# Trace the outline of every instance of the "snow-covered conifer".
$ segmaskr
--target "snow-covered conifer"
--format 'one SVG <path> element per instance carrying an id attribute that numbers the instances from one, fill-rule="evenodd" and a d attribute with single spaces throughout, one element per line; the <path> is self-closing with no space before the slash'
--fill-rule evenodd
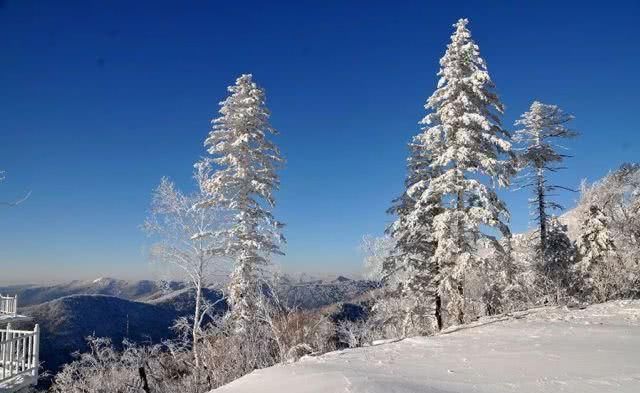
<path id="1" fill-rule="evenodd" d="M 560 301 L 560 296 L 571 285 L 571 265 L 575 262 L 576 252 L 575 246 L 568 236 L 567 231 L 567 225 L 564 225 L 557 217 L 553 216 L 548 219 L 547 227 L 546 246 L 544 253 L 544 258 L 538 259 L 537 270 L 552 287 L 551 289 L 555 291 L 556 303 Z M 538 248 L 537 254 L 544 252 Z M 542 247 L 539 243 L 537 246 Z"/>
<path id="2" fill-rule="evenodd" d="M 433 222 L 433 235 L 437 243 L 434 253 L 434 262 L 438 267 L 438 292 L 448 299 L 447 309 L 450 316 L 460 323 L 464 322 L 464 277 L 467 269 L 478 266 L 479 257 L 477 251 L 478 240 L 487 240 L 500 247 L 499 242 L 488 233 L 482 231 L 480 227 L 493 227 L 509 238 L 510 232 L 507 222 L 509 218 L 508 208 L 496 195 L 496 186 L 508 186 L 514 173 L 512 161 L 504 157 L 511 154 L 510 134 L 501 127 L 500 117 L 504 108 L 494 90 L 494 84 L 467 27 L 468 19 L 460 19 L 455 25 L 455 30 L 444 56 L 440 61 L 439 82 L 437 88 L 424 106 L 430 113 L 421 121 L 425 126 L 417 141 L 432 160 L 429 166 L 436 173 L 428 183 L 418 183 L 409 190 L 409 194 L 416 194 L 416 190 L 425 187 L 416 198 L 416 203 L 423 205 L 423 210 L 441 209 L 435 216 Z"/>
<path id="3" fill-rule="evenodd" d="M 277 170 L 283 161 L 276 145 L 269 140 L 269 136 L 278 132 L 269 124 L 270 113 L 265 104 L 265 93 L 253 80 L 249 73 L 239 77 L 234 85 L 228 88 L 230 95 L 221 103 L 220 116 L 212 121 L 213 127 L 205 143 L 214 163 L 218 165 L 218 170 L 214 172 L 206 186 L 211 198 L 210 203 L 225 206 L 234 212 L 229 238 L 230 245 L 228 251 L 235 261 L 235 267 L 232 273 L 229 288 L 229 302 L 238 331 L 246 331 L 255 321 L 256 306 L 260 274 L 272 254 L 281 254 L 280 245 L 284 239 L 280 232 L 282 224 L 275 219 L 271 211 L 275 204 L 274 193 L 280 186 Z"/>
<path id="4" fill-rule="evenodd" d="M 582 224 L 577 242 L 579 256 L 579 260 L 575 267 L 582 280 L 580 284 L 583 294 L 592 298 L 597 301 L 606 301 L 616 294 L 619 280 L 617 276 L 621 273 L 622 268 L 616 256 L 616 249 L 611 231 L 609 227 L 609 219 L 598 206 L 593 205 L 589 207 L 588 215 Z"/>
<path id="5" fill-rule="evenodd" d="M 522 152 L 518 156 L 519 168 L 524 171 L 525 182 L 522 187 L 532 187 L 534 196 L 530 201 L 538 227 L 540 264 L 548 267 L 549 261 L 543 260 L 547 253 L 549 224 L 549 210 L 561 210 L 563 206 L 549 199 L 550 194 L 560 189 L 569 189 L 565 187 L 548 183 L 547 172 L 555 172 L 561 168 L 560 164 L 567 156 L 559 153 L 555 140 L 575 137 L 577 133 L 565 125 L 575 117 L 564 112 L 558 106 L 544 104 L 535 100 L 527 113 L 526 111 L 515 124 L 524 127 L 514 133 L 514 141 L 523 144 Z"/>
<path id="6" fill-rule="evenodd" d="M 592 269 L 595 265 L 602 264 L 606 258 L 615 253 L 615 247 L 612 235 L 609 228 L 609 220 L 598 206 L 591 205 L 587 217 L 582 224 L 579 236 L 577 242 L 578 250 L 580 254 L 580 260 L 577 266 L 580 270 L 587 272 Z"/>
<path id="7" fill-rule="evenodd" d="M 592 230 L 586 224 L 593 215 L 591 207 L 596 206 L 606 223 L 607 231 L 611 239 L 606 243 L 615 245 L 615 256 L 604 258 L 604 263 L 597 264 L 603 268 L 594 267 L 585 278 L 586 284 L 591 284 L 592 298 L 599 301 L 616 298 L 637 296 L 640 280 L 640 255 L 637 248 L 640 243 L 640 164 L 626 163 L 593 184 L 582 183 L 581 196 L 574 213 L 578 224 L 575 229 L 578 234 L 578 238 Z M 580 244 L 587 244 L 587 239 L 583 239 Z M 581 229 L 579 224 L 585 224 L 585 228 Z M 581 256 L 588 254 L 584 249 Z M 579 268 L 584 264 L 579 264 L 575 267 Z"/>
<path id="8" fill-rule="evenodd" d="M 433 258 L 437 242 L 433 236 L 433 218 L 440 211 L 437 194 L 424 201 L 418 201 L 430 181 L 434 176 L 434 169 L 430 167 L 431 161 L 425 148 L 415 137 L 409 145 L 410 154 L 407 160 L 407 176 L 405 180 L 406 191 L 396 200 L 388 212 L 397 216 L 386 232 L 395 240 L 395 248 L 384 264 L 384 271 L 389 282 L 397 286 L 399 293 L 410 306 L 404 317 L 403 329 L 406 333 L 409 323 L 417 332 L 424 331 L 429 320 L 434 320 L 437 330 L 442 328 L 441 298 L 437 290 L 438 265 Z"/>

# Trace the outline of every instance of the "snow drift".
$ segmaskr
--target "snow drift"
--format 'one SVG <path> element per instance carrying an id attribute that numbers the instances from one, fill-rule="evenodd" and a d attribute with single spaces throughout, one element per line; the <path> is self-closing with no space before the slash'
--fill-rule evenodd
<path id="1" fill-rule="evenodd" d="M 357 349 L 333 352 L 317 357 L 305 357 L 298 363 L 278 366 L 256 371 L 214 391 L 223 393 L 340 392 L 394 393 L 415 392 L 439 393 L 450 392 L 637 392 L 640 385 L 640 301 L 617 301 L 580 309 L 553 307 L 539 308 L 504 316 L 487 318 L 446 331 L 435 337 L 419 337 Z"/>

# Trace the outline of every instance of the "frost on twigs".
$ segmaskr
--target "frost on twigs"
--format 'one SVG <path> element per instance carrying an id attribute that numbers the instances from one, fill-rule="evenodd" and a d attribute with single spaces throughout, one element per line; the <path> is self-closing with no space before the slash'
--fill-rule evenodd
<path id="1" fill-rule="evenodd" d="M 558 238 L 561 228 L 558 222 L 552 220 L 551 211 L 556 210 L 562 210 L 562 206 L 550 198 L 559 190 L 571 190 L 566 187 L 550 183 L 548 174 L 556 172 L 562 168 L 561 164 L 567 156 L 558 151 L 562 148 L 556 141 L 577 136 L 575 131 L 566 126 L 575 117 L 566 113 L 556 105 L 549 105 L 534 101 L 531 105 L 529 111 L 525 112 L 514 125 L 523 127 L 515 132 L 514 140 L 523 146 L 519 149 L 517 157 L 518 165 L 523 174 L 520 188 L 532 188 L 533 196 L 529 201 L 533 213 L 533 217 L 537 224 L 537 264 L 541 274 L 556 285 L 558 294 L 567 288 L 569 283 L 566 278 L 568 265 L 572 259 L 570 251 L 573 247 L 567 247 L 566 240 Z M 556 303 L 560 299 L 556 295 Z"/>
<path id="2" fill-rule="evenodd" d="M 195 306 L 192 322 L 192 341 L 196 363 L 199 364 L 198 347 L 203 321 L 210 308 L 202 297 L 203 289 L 221 280 L 228 274 L 229 268 L 225 252 L 228 241 L 226 235 L 229 226 L 230 214 L 228 210 L 215 205 L 204 204 L 209 198 L 203 191 L 203 186 L 209 177 L 209 167 L 205 165 L 197 165 L 194 171 L 194 177 L 197 187 L 193 194 L 185 194 L 178 190 L 173 182 L 166 178 L 162 179 L 159 186 L 154 190 L 151 206 L 151 212 L 144 224 L 144 229 L 156 242 L 151 248 L 150 255 L 153 261 L 160 264 L 170 279 L 184 279 L 195 289 Z"/>
<path id="3" fill-rule="evenodd" d="M 640 164 L 624 164 L 599 181 L 592 184 L 583 183 L 580 200 L 573 214 L 575 217 L 572 223 L 577 239 L 578 256 L 575 270 L 578 276 L 576 286 L 580 291 L 580 295 L 588 301 L 599 301 L 640 296 L 640 254 L 638 250 L 640 243 Z"/>
<path id="4" fill-rule="evenodd" d="M 16 200 L 12 201 L 0 201 L 0 207 L 1 205 L 8 206 L 15 206 L 20 204 L 27 200 L 31 195 L 31 191 L 29 191 L 22 197 Z M 5 171 L 0 170 L 0 182 L 4 181 L 5 179 Z"/>

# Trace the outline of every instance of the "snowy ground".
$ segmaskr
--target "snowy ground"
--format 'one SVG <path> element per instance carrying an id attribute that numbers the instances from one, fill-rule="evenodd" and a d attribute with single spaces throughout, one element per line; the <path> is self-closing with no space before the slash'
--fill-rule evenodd
<path id="1" fill-rule="evenodd" d="M 296 392 L 304 393 L 337 392 L 397 393 L 412 392 L 438 393 L 453 392 L 546 392 L 640 392 L 640 301 L 619 301 L 590 307 L 583 310 L 570 310 L 552 307 L 534 309 L 511 316 L 483 320 L 434 337 L 422 337 L 358 349 L 332 352 L 319 357 L 308 357 L 295 364 L 273 367 L 257 371 L 215 391 L 230 393 L 273 393 Z"/>
<path id="2" fill-rule="evenodd" d="M 2 380 L 2 368 L 0 367 L 0 385 L 0 393 L 12 393 L 17 392 L 21 389 L 29 386 L 35 384 L 34 377 L 25 374 L 13 377 L 13 378 Z"/>
<path id="3" fill-rule="evenodd" d="M 4 326 L 7 323 L 13 323 L 22 321 L 26 320 L 30 320 L 28 319 L 30 318 L 22 315 L 16 315 L 0 314 L 0 326 Z"/>

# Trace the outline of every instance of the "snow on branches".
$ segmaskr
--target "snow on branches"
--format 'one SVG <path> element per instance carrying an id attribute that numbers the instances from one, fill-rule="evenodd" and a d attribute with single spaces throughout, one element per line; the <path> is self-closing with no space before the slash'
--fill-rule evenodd
<path id="1" fill-rule="evenodd" d="M 416 142 L 431 159 L 430 167 L 435 176 L 426 184 L 418 183 L 409 189 L 409 193 L 416 193 L 417 189 L 424 187 L 415 199 L 417 203 L 430 210 L 442 209 L 433 218 L 433 235 L 437 242 L 433 257 L 439 267 L 438 277 L 439 293 L 448 298 L 447 311 L 461 324 L 464 320 L 464 277 L 467 270 L 479 265 L 478 245 L 480 241 L 489 241 L 494 247 L 501 248 L 495 237 L 482 231 L 480 227 L 491 227 L 497 229 L 503 236 L 510 237 L 508 224 L 509 214 L 507 206 L 497 197 L 495 186 L 508 186 L 514 173 L 512 161 L 506 156 L 512 156 L 510 134 L 501 127 L 500 117 L 503 111 L 503 106 L 494 90 L 494 84 L 467 27 L 468 19 L 461 19 L 454 25 L 455 31 L 440 64 L 438 87 L 427 101 L 425 107 L 429 113 L 421 122 L 424 126 L 421 134 L 416 137 Z"/>
<path id="2" fill-rule="evenodd" d="M 256 298 L 261 267 L 269 263 L 270 254 L 281 254 L 280 245 L 284 240 L 280 232 L 282 224 L 276 220 L 270 211 L 275 204 L 274 193 L 279 187 L 278 169 L 283 161 L 276 145 L 268 137 L 278 133 L 269 122 L 270 113 L 265 104 L 265 93 L 253 80 L 252 75 L 246 74 L 239 77 L 234 85 L 228 88 L 230 95 L 221 103 L 220 116 L 212 121 L 213 127 L 205 141 L 205 145 L 212 156 L 211 161 L 218 166 L 204 187 L 211 197 L 209 203 L 223 206 L 233 211 L 232 226 L 229 232 L 228 254 L 235 258 L 235 267 L 231 277 L 229 296 L 231 308 L 239 331 L 246 330 L 255 318 Z"/>
<path id="3" fill-rule="evenodd" d="M 210 167 L 204 162 L 196 165 L 194 175 L 198 188 L 193 194 L 183 194 L 168 178 L 163 178 L 153 194 L 150 214 L 143 227 L 148 234 L 158 240 L 151 249 L 151 258 L 169 268 L 168 274 L 173 278 L 185 278 L 195 290 L 195 305 L 192 328 L 193 348 L 196 364 L 199 363 L 198 342 L 200 338 L 203 320 L 210 308 L 203 296 L 203 289 L 217 281 L 222 281 L 229 272 L 228 261 L 225 255 L 228 240 L 226 235 L 229 225 L 229 211 L 219 206 L 206 204 L 208 197 L 202 190 L 210 175 Z"/>
<path id="4" fill-rule="evenodd" d="M 523 145 L 518 156 L 518 166 L 524 173 L 524 183 L 521 187 L 528 187 L 533 189 L 533 198 L 529 201 L 535 213 L 534 219 L 538 222 L 539 248 L 539 256 L 541 265 L 547 265 L 549 261 L 544 260 L 548 248 L 549 210 L 561 210 L 562 206 L 550 199 L 551 194 L 559 189 L 569 189 L 565 187 L 548 183 L 547 172 L 555 172 L 561 168 L 560 164 L 567 156 L 557 152 L 559 146 L 554 141 L 574 137 L 578 134 L 565 126 L 575 117 L 564 112 L 558 106 L 544 104 L 534 100 L 529 110 L 522 115 L 520 119 L 515 122 L 515 126 L 523 126 L 514 133 L 514 141 Z"/>

